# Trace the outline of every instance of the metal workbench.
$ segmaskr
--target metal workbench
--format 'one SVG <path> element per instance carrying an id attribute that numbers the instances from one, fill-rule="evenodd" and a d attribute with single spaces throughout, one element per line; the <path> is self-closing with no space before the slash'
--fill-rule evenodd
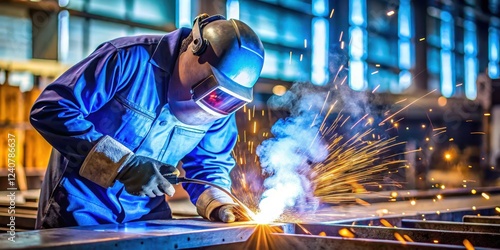
<path id="1" fill-rule="evenodd" d="M 178 249 L 195 248 L 246 241 L 253 232 L 255 226 L 247 223 L 217 223 L 199 219 L 178 219 L 176 220 L 156 220 L 144 222 L 134 222 L 116 225 L 106 225 L 75 227 L 29 231 L 16 234 L 15 242 L 8 241 L 6 237 L 2 237 L 0 249 L 123 249 Z M 275 224 L 276 227 L 285 228 L 288 224 Z"/>
<path id="2" fill-rule="evenodd" d="M 232 249 L 357 249 L 464 249 L 466 243 L 477 249 L 500 249 L 500 227 L 498 223 L 500 216 L 500 195 L 492 195 L 487 199 L 477 196 L 452 197 L 441 200 L 419 200 L 414 206 L 408 201 L 389 202 L 367 206 L 336 206 L 322 208 L 301 219 L 304 223 L 275 223 L 265 227 L 250 223 L 219 223 L 198 219 L 155 220 L 144 222 L 134 222 L 116 225 L 89 226 L 16 232 L 15 242 L 8 241 L 5 235 L 0 240 L 0 249 L 151 249 L 183 249 L 194 248 L 227 250 Z M 340 232 L 348 230 L 353 237 L 347 237 Z"/>

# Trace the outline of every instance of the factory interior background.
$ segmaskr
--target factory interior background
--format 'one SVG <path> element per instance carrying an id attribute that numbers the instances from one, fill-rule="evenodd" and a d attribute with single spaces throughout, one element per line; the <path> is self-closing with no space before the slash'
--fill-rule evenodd
<path id="1" fill-rule="evenodd" d="M 272 126 L 293 116 L 299 97 L 317 93 L 325 101 L 300 108 L 296 117 L 315 107 L 319 107 L 319 115 L 313 116 L 325 142 L 342 157 L 347 157 L 342 164 L 348 165 L 360 154 L 364 162 L 355 171 L 369 172 L 356 180 L 354 171 L 331 171 L 332 176 L 338 174 L 341 181 L 330 180 L 335 187 L 322 182 L 314 192 L 323 195 L 330 204 L 361 203 L 351 195 L 377 194 L 378 200 L 387 201 L 404 197 L 409 201 L 418 193 L 480 195 L 479 189 L 495 190 L 500 184 L 500 80 L 500 2 L 496 0 L 347 0 L 343 1 L 325 0 L 107 0 L 0 0 L 0 190 L 7 189 L 7 134 L 16 134 L 16 181 L 19 189 L 26 192 L 25 201 L 36 204 L 36 192 L 40 187 L 52 148 L 31 126 L 28 120 L 30 108 L 42 90 L 67 69 L 87 56 L 103 42 L 119 37 L 146 34 L 164 34 L 180 27 L 191 27 L 193 18 L 201 13 L 220 14 L 246 22 L 260 37 L 265 48 L 265 60 L 261 76 L 254 89 L 254 101 L 236 113 L 240 136 L 233 153 L 238 164 L 232 172 L 234 192 L 245 200 L 245 192 L 262 193 L 262 184 L 266 176 L 262 171 L 257 153 L 260 144 L 280 133 Z M 477 82 L 483 78 L 491 79 L 491 92 L 477 87 Z M 187 200 L 188 196 L 179 185 L 172 201 Z M 305 133 L 298 125 L 291 133 L 291 138 Z M 337 164 L 330 157 L 324 164 Z M 345 146 L 351 142 L 358 142 L 354 147 Z M 243 179 L 253 177 L 251 184 Z M 487 98 L 489 105 L 483 103 Z"/>

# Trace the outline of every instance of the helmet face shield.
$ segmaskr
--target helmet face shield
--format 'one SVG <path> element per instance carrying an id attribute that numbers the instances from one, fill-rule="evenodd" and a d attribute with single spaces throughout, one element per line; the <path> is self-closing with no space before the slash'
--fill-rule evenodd
<path id="1" fill-rule="evenodd" d="M 193 100 L 203 109 L 207 112 L 214 115 L 219 116 L 225 116 L 230 114 L 236 111 L 251 101 L 251 100 L 245 98 L 226 88 L 218 82 L 214 75 L 209 76 L 197 84 L 194 85 L 192 89 Z"/>
<path id="2" fill-rule="evenodd" d="M 178 57 L 182 62 L 177 64 L 176 69 L 172 75 L 173 79 L 170 83 L 168 94 L 169 103 L 176 118 L 187 124 L 206 124 L 227 116 L 233 113 L 253 100 L 253 88 L 257 81 L 262 70 L 264 59 L 264 48 L 259 38 L 251 28 L 241 21 L 232 19 L 228 20 L 221 16 L 213 16 L 201 15 L 195 19 L 192 31 L 193 40 L 189 46 L 191 53 Z"/>

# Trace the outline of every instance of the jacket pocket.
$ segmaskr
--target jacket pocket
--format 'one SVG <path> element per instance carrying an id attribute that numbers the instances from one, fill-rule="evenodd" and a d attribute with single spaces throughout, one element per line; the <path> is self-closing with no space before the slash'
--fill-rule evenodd
<path id="1" fill-rule="evenodd" d="M 206 133 L 206 131 L 187 127 L 179 126 L 175 126 L 172 133 L 172 136 L 163 156 L 161 160 L 170 164 L 175 163 L 181 160 L 184 156 L 192 151 L 198 144 L 202 139 Z"/>
<path id="2" fill-rule="evenodd" d="M 145 112 L 133 106 L 134 105 L 119 97 L 115 97 L 102 108 L 94 115 L 89 119 L 92 119 L 98 131 L 104 134 L 109 135 L 132 150 L 134 150 L 139 146 L 151 127 L 154 119 L 153 115 Z"/>

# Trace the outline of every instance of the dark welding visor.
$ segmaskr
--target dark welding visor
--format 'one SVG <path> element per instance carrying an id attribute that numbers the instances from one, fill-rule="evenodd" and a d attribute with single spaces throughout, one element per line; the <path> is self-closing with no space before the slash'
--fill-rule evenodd
<path id="1" fill-rule="evenodd" d="M 224 81 L 218 81 L 214 74 L 218 73 L 215 69 L 213 72 L 214 73 L 192 87 L 193 100 L 203 109 L 210 114 L 217 116 L 226 116 L 236 111 L 248 103 L 252 101 L 252 94 L 251 89 L 232 83 Z M 225 76 L 219 75 L 223 78 Z"/>

